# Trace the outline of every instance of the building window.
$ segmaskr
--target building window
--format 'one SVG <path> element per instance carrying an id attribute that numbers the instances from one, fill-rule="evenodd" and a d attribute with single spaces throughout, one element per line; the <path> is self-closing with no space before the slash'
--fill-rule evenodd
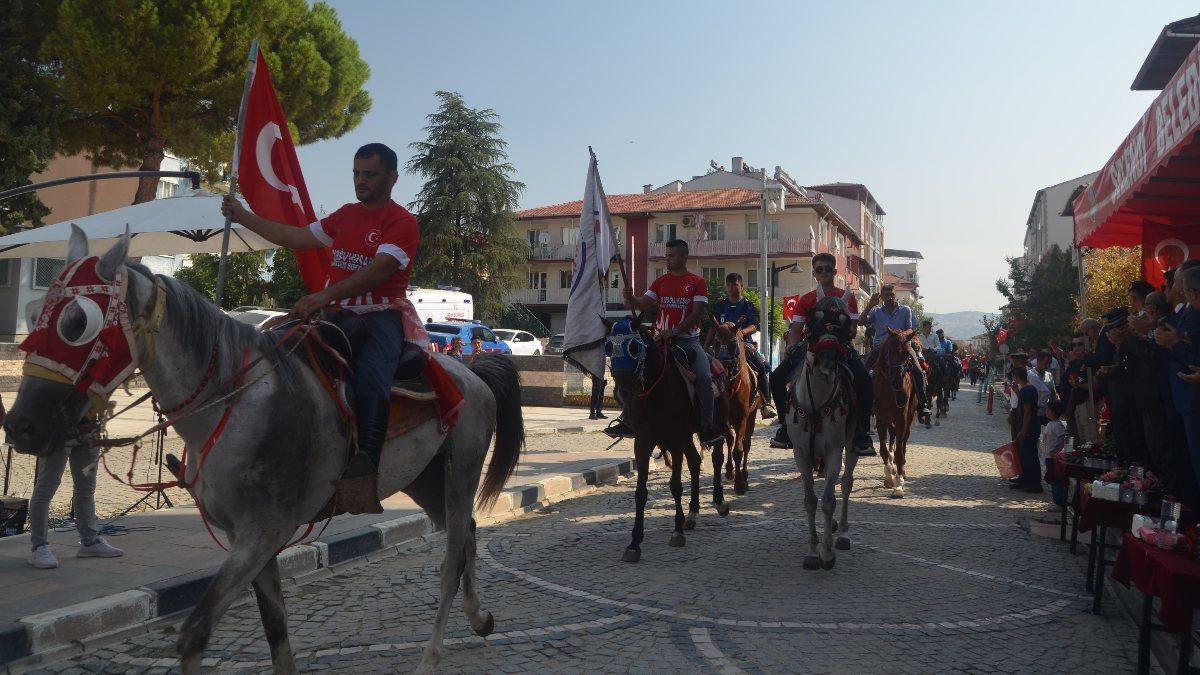
<path id="1" fill-rule="evenodd" d="M 579 231 L 577 228 L 565 227 L 562 231 L 562 245 L 573 246 L 578 242 Z"/>
<path id="2" fill-rule="evenodd" d="M 757 221 L 752 221 L 747 223 L 747 238 L 751 240 L 755 240 L 759 239 L 759 225 Z M 779 220 L 768 220 L 768 239 L 779 239 Z"/>
<path id="3" fill-rule="evenodd" d="M 560 270 L 560 288 L 565 289 L 570 288 L 572 284 L 572 274 L 571 270 Z"/>
<path id="4" fill-rule="evenodd" d="M 745 276 L 745 286 L 748 288 L 757 290 L 759 288 L 758 279 L 758 268 L 747 268 Z"/>
<path id="5" fill-rule="evenodd" d="M 547 272 L 529 272 L 529 288 L 536 291 L 536 302 L 546 302 L 547 296 Z"/>
<path id="6" fill-rule="evenodd" d="M 724 284 L 724 280 L 726 272 L 724 267 L 714 268 L 702 267 L 702 275 L 705 279 L 707 284 L 710 289 L 716 289 L 723 288 Z"/>
<path id="7" fill-rule="evenodd" d="M 60 275 L 66 264 L 64 260 L 48 258 L 37 258 L 34 262 L 34 272 L 32 280 L 32 288 L 36 290 L 46 290 Z"/>
<path id="8" fill-rule="evenodd" d="M 655 226 L 655 243 L 664 243 L 677 238 L 677 223 L 657 223 Z"/>
<path id="9" fill-rule="evenodd" d="M 704 220 L 702 235 L 705 240 L 725 240 L 725 220 Z"/>

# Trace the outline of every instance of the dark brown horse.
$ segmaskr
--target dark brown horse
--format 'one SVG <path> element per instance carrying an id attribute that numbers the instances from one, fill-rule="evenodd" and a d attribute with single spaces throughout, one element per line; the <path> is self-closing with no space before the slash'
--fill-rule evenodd
<path id="1" fill-rule="evenodd" d="M 889 334 L 881 346 L 874 365 L 874 412 L 885 473 L 884 487 L 893 488 L 892 497 L 901 499 L 904 495 L 904 469 L 907 443 L 914 418 L 919 405 L 915 392 L 912 368 L 917 367 L 910 355 L 909 339 L 912 331 L 900 332 L 889 328 Z"/>
<path id="2" fill-rule="evenodd" d="M 748 456 L 755 424 L 755 418 L 763 402 L 763 383 L 758 382 L 757 375 L 747 362 L 745 342 L 738 334 L 722 324 L 713 327 L 719 357 L 725 367 L 728 378 L 727 398 L 729 423 L 724 432 L 730 450 L 726 463 L 726 478 L 733 480 L 735 493 L 741 495 L 748 491 Z"/>
<path id="3" fill-rule="evenodd" d="M 671 547 L 685 546 L 684 529 L 694 529 L 699 508 L 699 480 L 702 459 L 693 438 L 698 429 L 688 385 L 680 371 L 669 359 L 669 349 L 654 339 L 637 317 L 613 322 L 610 327 L 608 350 L 618 398 L 627 403 L 627 422 L 635 430 L 634 450 L 637 473 L 635 496 L 636 515 L 631 542 L 621 558 L 626 562 L 639 562 L 644 535 L 644 513 L 648 495 L 647 481 L 652 450 L 658 445 L 670 459 L 671 474 L 670 485 L 676 508 L 674 531 L 668 542 Z M 723 495 L 721 468 L 723 461 L 722 445 L 718 443 L 711 449 L 714 472 L 713 501 L 719 515 L 726 516 L 729 510 Z M 691 475 L 691 500 L 686 518 L 682 506 L 682 469 L 685 456 Z M 722 397 L 717 396 L 714 407 L 714 425 L 720 429 L 726 425 L 727 411 Z"/>

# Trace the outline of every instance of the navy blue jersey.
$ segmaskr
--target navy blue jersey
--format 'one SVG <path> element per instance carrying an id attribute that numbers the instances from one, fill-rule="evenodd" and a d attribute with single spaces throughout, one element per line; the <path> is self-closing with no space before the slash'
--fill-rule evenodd
<path id="1" fill-rule="evenodd" d="M 733 322 L 740 330 L 752 325 L 759 326 L 759 313 L 753 302 L 744 297 L 734 304 L 727 298 L 720 301 L 713 306 L 712 313 L 713 322 L 719 324 L 729 322 Z"/>

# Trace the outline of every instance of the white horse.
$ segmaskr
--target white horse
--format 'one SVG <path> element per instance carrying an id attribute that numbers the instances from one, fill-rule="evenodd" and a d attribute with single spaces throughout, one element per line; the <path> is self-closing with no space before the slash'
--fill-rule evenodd
<path id="1" fill-rule="evenodd" d="M 274 338 L 228 318 L 209 300 L 175 279 L 154 276 L 143 266 L 126 264 L 129 234 L 100 258 L 88 257 L 87 236 L 73 226 L 67 268 L 48 296 L 36 343 L 66 355 L 100 341 L 96 353 L 121 354 L 139 368 L 155 398 L 165 411 L 182 405 L 175 428 L 191 450 L 181 474 L 209 521 L 230 540 L 230 553 L 206 592 L 182 625 L 177 644 L 183 673 L 199 673 L 203 652 L 219 619 L 248 585 L 253 585 L 276 672 L 296 672 L 276 555 L 303 525 L 316 519 L 333 496 L 332 480 L 339 478 L 347 459 L 348 440 L 334 402 L 312 369 L 301 358 L 276 347 Z M 517 372 L 508 359 L 481 356 L 470 368 L 448 357 L 434 356 L 457 384 L 465 399 L 456 424 L 446 433 L 434 418 L 384 445 L 379 476 L 379 497 L 405 491 L 446 534 L 439 605 L 431 634 L 418 669 L 432 671 L 443 654 L 442 640 L 448 611 L 462 581 L 464 610 L 475 633 L 486 635 L 495 628 L 491 613 L 482 608 L 476 585 L 474 504 L 486 453 L 495 431 L 497 443 L 478 497 L 481 506 L 493 502 L 516 466 L 524 439 Z M 23 377 L 15 404 L 4 423 L 8 441 L 23 453 L 46 455 L 59 450 L 90 404 L 81 387 L 44 369 Z M 226 412 L 226 405 L 200 406 L 234 389 L 239 378 L 249 384 Z M 200 449 L 211 439 L 216 439 L 200 472 Z M 237 377 L 244 363 L 263 357 L 242 379 Z M 94 375 L 90 361 L 75 379 Z M 100 303 L 117 307 L 110 315 L 98 309 Z M 105 330 L 118 320 L 123 331 Z M 89 284 L 72 283 L 77 275 Z"/>
<path id="2" fill-rule="evenodd" d="M 846 469 L 842 484 L 843 495 L 841 529 L 835 547 L 849 550 L 848 499 L 853 486 L 853 471 L 857 462 L 857 455 L 844 452 L 854 429 L 850 407 L 851 389 L 850 373 L 841 366 L 840 343 L 835 335 L 821 333 L 826 319 L 833 321 L 835 315 L 848 316 L 840 298 L 826 297 L 817 303 L 812 312 L 814 335 L 803 364 L 797 368 L 793 378 L 791 396 L 792 409 L 783 415 L 793 447 L 793 453 L 805 490 L 805 507 L 808 517 L 810 537 L 810 552 L 803 562 L 804 569 L 830 569 L 836 564 L 832 534 L 840 529 L 833 516 L 837 503 L 834 489 L 842 473 L 844 454 L 846 458 Z M 815 490 L 814 470 L 819 457 L 825 480 L 820 503 L 825 520 L 823 536 L 819 537 L 816 524 L 817 496 Z"/>

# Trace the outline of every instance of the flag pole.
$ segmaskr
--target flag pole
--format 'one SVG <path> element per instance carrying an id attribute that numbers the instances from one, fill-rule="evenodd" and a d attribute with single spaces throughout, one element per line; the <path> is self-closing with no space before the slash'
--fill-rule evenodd
<path id="1" fill-rule="evenodd" d="M 600 272 L 600 283 L 603 284 L 603 279 L 614 258 L 617 262 L 622 281 L 623 285 L 630 288 L 629 280 L 625 265 L 624 258 L 621 254 L 615 253 L 607 263 L 604 270 Z M 598 166 L 598 161 L 590 144 L 588 148 L 591 159 Z M 613 242 L 615 248 L 619 245 L 613 236 L 610 228 L 609 233 L 609 237 Z M 607 310 L 607 289 L 605 289 L 606 305 Z M 607 203 L 604 204 L 607 212 Z M 611 226 L 611 217 L 608 225 Z M 605 194 L 605 201 L 606 203 L 607 197 Z"/>
<path id="2" fill-rule="evenodd" d="M 258 49 L 258 42 L 255 38 L 251 44 L 248 56 L 247 72 L 236 124 L 235 143 L 231 164 L 230 187 L 230 194 L 236 196 L 238 192 L 238 168 L 243 137 L 243 126 L 248 103 L 248 95 L 253 82 L 256 69 Z M 227 271 L 227 261 L 232 221 L 231 216 L 226 216 L 224 224 L 215 297 L 216 305 L 220 307 L 224 297 Z"/>

